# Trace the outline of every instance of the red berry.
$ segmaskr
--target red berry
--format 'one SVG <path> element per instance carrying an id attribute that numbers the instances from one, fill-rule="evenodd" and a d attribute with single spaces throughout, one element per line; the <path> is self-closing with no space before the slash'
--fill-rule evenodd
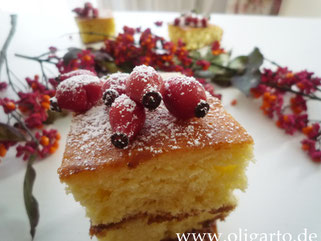
<path id="1" fill-rule="evenodd" d="M 174 23 L 175 26 L 178 26 L 180 23 L 180 19 L 179 18 L 175 18 Z"/>
<path id="2" fill-rule="evenodd" d="M 96 18 L 97 18 L 99 13 L 97 8 L 94 8 L 93 11 L 93 17 Z"/>
<path id="3" fill-rule="evenodd" d="M 95 76 L 85 75 L 81 75 L 77 76 L 74 76 L 65 80 L 58 85 L 56 93 L 56 97 L 58 105 L 61 108 L 69 110 L 76 112 L 83 112 L 88 110 L 100 100 L 102 96 L 102 90 L 101 92 L 102 83 L 99 78 Z"/>
<path id="4" fill-rule="evenodd" d="M 161 94 L 163 87 L 163 80 L 160 75 L 156 72 L 154 68 L 145 65 L 141 65 L 134 68 L 134 69 L 131 73 L 126 82 L 126 93 L 129 97 L 137 102 L 141 103 L 150 110 L 156 109 L 159 105 L 162 99 Z"/>
<path id="5" fill-rule="evenodd" d="M 145 122 L 145 112 L 144 108 L 141 104 L 137 103 L 124 94 L 123 94 L 117 98 L 112 105 L 109 112 L 109 117 L 110 123 L 113 133 L 111 137 L 112 144 L 116 147 L 121 149 L 126 147 L 129 143 L 139 132 L 142 128 Z"/>
<path id="6" fill-rule="evenodd" d="M 67 73 L 62 74 L 58 77 L 59 81 L 63 81 L 71 77 L 81 75 L 87 75 L 96 76 L 96 74 L 88 70 L 82 69 L 78 69 Z"/>
<path id="7" fill-rule="evenodd" d="M 198 25 L 198 21 L 199 21 L 197 17 L 193 18 L 192 17 L 192 22 L 194 27 L 197 27 Z"/>
<path id="8" fill-rule="evenodd" d="M 206 18 L 204 18 L 201 20 L 202 26 L 203 27 L 207 27 L 208 21 Z"/>
<path id="9" fill-rule="evenodd" d="M 188 119 L 194 117 L 203 117 L 207 114 L 209 110 L 209 106 L 206 100 L 206 95 L 205 91 L 203 87 L 196 79 L 192 77 L 181 76 L 177 76 L 168 79 L 165 83 L 163 98 L 165 105 L 170 112 L 175 116 L 180 119 Z"/>
<path id="10" fill-rule="evenodd" d="M 111 105 L 116 98 L 120 95 L 125 93 L 126 83 L 127 78 L 129 77 L 129 74 L 125 73 L 116 73 L 102 78 L 103 81 L 105 81 L 102 88 L 103 96 L 104 103 L 108 106 L 112 106 Z"/>
<path id="11" fill-rule="evenodd" d="M 187 16 L 185 19 L 185 25 L 189 25 L 192 21 L 193 17 L 192 19 L 192 16 Z"/>
<path id="12" fill-rule="evenodd" d="M 86 2 L 84 6 L 85 9 L 92 9 L 93 7 L 93 6 L 90 2 Z"/>
<path id="13" fill-rule="evenodd" d="M 75 12 L 77 15 L 81 15 L 82 13 L 82 8 L 76 8 L 71 11 Z"/>

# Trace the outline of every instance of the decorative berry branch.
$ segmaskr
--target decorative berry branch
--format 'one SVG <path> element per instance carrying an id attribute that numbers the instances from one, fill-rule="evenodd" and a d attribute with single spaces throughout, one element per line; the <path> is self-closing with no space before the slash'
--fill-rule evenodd
<path id="1" fill-rule="evenodd" d="M 39 210 L 38 203 L 33 194 L 33 185 L 36 177 L 36 173 L 33 164 L 36 159 L 41 159 L 53 153 L 57 150 L 60 137 L 59 133 L 55 130 L 51 129 L 44 129 L 44 125 L 53 121 L 60 114 L 55 114 L 49 110 L 49 98 L 55 94 L 55 85 L 49 86 L 50 80 L 45 72 L 43 62 L 49 63 L 56 56 L 52 56 L 52 52 L 41 55 L 36 58 L 28 58 L 39 62 L 42 73 L 42 83 L 37 75 L 33 79 L 26 78 L 26 86 L 23 82 L 22 86 L 27 87 L 24 89 L 17 86 L 12 79 L 12 76 L 19 80 L 9 68 L 7 56 L 7 50 L 15 32 L 17 21 L 17 15 L 11 15 L 11 29 L 4 45 L 1 51 L 0 64 L 0 71 L 4 63 L 6 70 L 6 82 L 0 82 L 0 91 L 4 91 L 9 86 L 16 95 L 16 98 L 10 98 L 6 97 L 0 98 L 0 105 L 7 116 L 7 122 L 0 122 L 0 158 L 5 157 L 8 150 L 16 145 L 16 157 L 22 157 L 27 163 L 27 167 L 24 179 L 23 191 L 24 195 L 24 201 L 30 224 L 30 232 L 32 239 L 34 237 L 39 220 Z M 46 55 L 47 59 L 40 59 Z M 40 132 L 35 129 L 42 129 Z"/>

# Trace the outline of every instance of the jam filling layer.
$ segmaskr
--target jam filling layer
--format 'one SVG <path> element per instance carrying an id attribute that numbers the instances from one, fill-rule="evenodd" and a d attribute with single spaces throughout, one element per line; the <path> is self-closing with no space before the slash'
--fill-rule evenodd
<path id="1" fill-rule="evenodd" d="M 147 218 L 148 220 L 148 224 L 165 222 L 168 221 L 181 221 L 187 218 L 192 216 L 196 216 L 206 211 L 198 211 L 194 210 L 196 211 L 192 211 L 189 213 L 183 213 L 176 215 L 171 215 L 170 213 L 166 213 L 155 215 L 153 215 L 145 213 L 141 213 L 131 216 L 124 218 L 119 222 L 115 223 L 105 224 L 91 225 L 90 230 L 90 234 L 91 236 L 96 235 L 98 235 L 105 231 L 113 229 L 119 229 L 124 224 L 137 219 Z M 208 213 L 213 214 L 221 214 L 216 217 L 215 220 L 219 219 L 224 219 L 225 216 L 224 213 L 232 211 L 235 207 L 234 205 L 227 205 L 219 208 L 208 211 Z"/>

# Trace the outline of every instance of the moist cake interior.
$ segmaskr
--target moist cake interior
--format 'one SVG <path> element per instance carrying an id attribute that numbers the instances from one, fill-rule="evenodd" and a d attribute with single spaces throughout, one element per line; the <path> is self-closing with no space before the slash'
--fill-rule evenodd
<path id="1" fill-rule="evenodd" d="M 67 188 L 86 210 L 87 215 L 91 221 L 90 233 L 97 236 L 99 240 L 113 241 L 122 240 L 158 241 L 177 237 L 175 233 L 201 229 L 206 222 L 214 222 L 218 219 L 224 219 L 236 205 L 236 200 L 233 194 L 234 189 L 244 190 L 247 186 L 247 181 L 245 173 L 247 165 L 252 158 L 252 148 L 253 140 L 247 133 L 223 108 L 219 100 L 208 95 L 208 101 L 211 108 L 207 116 L 201 119 L 195 119 L 185 122 L 176 120 L 167 110 L 163 104 L 153 112 L 147 112 L 145 125 L 138 136 L 128 148 L 121 150 L 114 147 L 110 142 L 111 128 L 108 120 L 107 107 L 100 103 L 87 112 L 74 116 L 66 147 L 62 164 L 58 171 L 62 182 L 67 183 Z"/>

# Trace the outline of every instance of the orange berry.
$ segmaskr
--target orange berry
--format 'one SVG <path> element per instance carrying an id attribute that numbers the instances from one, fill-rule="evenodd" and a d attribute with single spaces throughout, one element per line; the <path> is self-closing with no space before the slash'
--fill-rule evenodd
<path id="1" fill-rule="evenodd" d="M 289 117 L 286 115 L 284 115 L 283 118 L 284 121 L 287 122 L 289 121 Z"/>
<path id="2" fill-rule="evenodd" d="M 53 146 L 52 145 L 49 149 L 49 153 L 52 154 L 56 152 L 57 148 Z"/>
<path id="3" fill-rule="evenodd" d="M 60 140 L 61 138 L 61 136 L 59 132 L 57 132 L 56 136 L 56 140 Z"/>
<path id="4" fill-rule="evenodd" d="M 42 124 L 41 124 L 38 126 L 35 127 L 40 130 L 41 129 L 45 126 Z"/>
<path id="5" fill-rule="evenodd" d="M 259 98 L 261 95 L 259 92 L 254 89 L 252 89 L 250 90 L 254 98 Z"/>
<path id="6" fill-rule="evenodd" d="M 270 108 L 270 103 L 265 101 L 262 103 L 262 107 L 263 109 Z"/>
<path id="7" fill-rule="evenodd" d="M 300 81 L 297 85 L 297 86 L 299 89 L 303 89 L 304 87 L 304 83 L 303 85 Z"/>
<path id="8" fill-rule="evenodd" d="M 268 99 L 269 99 L 270 95 L 270 93 L 269 92 L 265 92 L 263 95 L 263 98 Z"/>
<path id="9" fill-rule="evenodd" d="M 291 78 L 295 75 L 291 72 L 288 72 L 286 75 L 286 78 Z"/>
<path id="10" fill-rule="evenodd" d="M 57 140 L 53 143 L 52 147 L 56 148 L 57 150 L 59 146 L 59 142 Z"/>
<path id="11" fill-rule="evenodd" d="M 24 113 L 28 111 L 29 110 L 26 106 L 20 105 L 19 104 L 18 109 L 23 113 Z"/>
<path id="12" fill-rule="evenodd" d="M 49 110 L 50 108 L 50 103 L 46 102 L 41 102 L 41 105 L 44 109 Z"/>
<path id="13" fill-rule="evenodd" d="M 278 119 L 276 122 L 276 125 L 279 127 L 281 127 L 281 123 Z"/>
<path id="14" fill-rule="evenodd" d="M 270 101 L 273 102 L 276 100 L 276 96 L 274 95 L 270 95 L 269 98 Z"/>
<path id="15" fill-rule="evenodd" d="M 37 84 L 34 82 L 31 84 L 31 88 L 34 90 L 37 88 Z"/>
<path id="16" fill-rule="evenodd" d="M 44 146 L 48 146 L 50 142 L 50 139 L 46 136 L 42 136 L 40 139 L 40 144 Z"/>
<path id="17" fill-rule="evenodd" d="M 291 106 L 292 111 L 296 114 L 300 114 L 302 111 L 302 109 L 298 106 Z"/>
<path id="18" fill-rule="evenodd" d="M 221 54 L 223 51 L 221 50 L 214 50 L 213 49 L 212 54 L 216 56 Z"/>
<path id="19" fill-rule="evenodd" d="M 234 106 L 237 104 L 237 100 L 235 99 L 234 98 L 231 102 L 231 105 Z"/>
<path id="20" fill-rule="evenodd" d="M 308 151 L 309 149 L 309 145 L 305 144 L 304 145 L 303 143 L 301 148 L 304 150 Z"/>
<path id="21" fill-rule="evenodd" d="M 303 128 L 302 127 L 302 132 L 306 135 L 308 135 L 313 129 L 313 127 L 311 126 L 307 126 Z"/>
<path id="22" fill-rule="evenodd" d="M 5 157 L 5 156 L 7 152 L 7 150 L 3 144 L 1 144 L 0 147 L 0 157 Z"/>
<path id="23" fill-rule="evenodd" d="M 44 102 L 49 102 L 50 104 L 50 96 L 48 95 L 43 95 L 42 98 Z"/>
<path id="24" fill-rule="evenodd" d="M 92 59 L 93 58 L 89 55 L 84 55 L 83 58 L 84 61 L 91 61 Z"/>
<path id="25" fill-rule="evenodd" d="M 16 106 L 14 102 L 10 101 L 8 101 L 5 105 L 5 107 L 9 110 L 15 110 L 16 108 Z"/>

